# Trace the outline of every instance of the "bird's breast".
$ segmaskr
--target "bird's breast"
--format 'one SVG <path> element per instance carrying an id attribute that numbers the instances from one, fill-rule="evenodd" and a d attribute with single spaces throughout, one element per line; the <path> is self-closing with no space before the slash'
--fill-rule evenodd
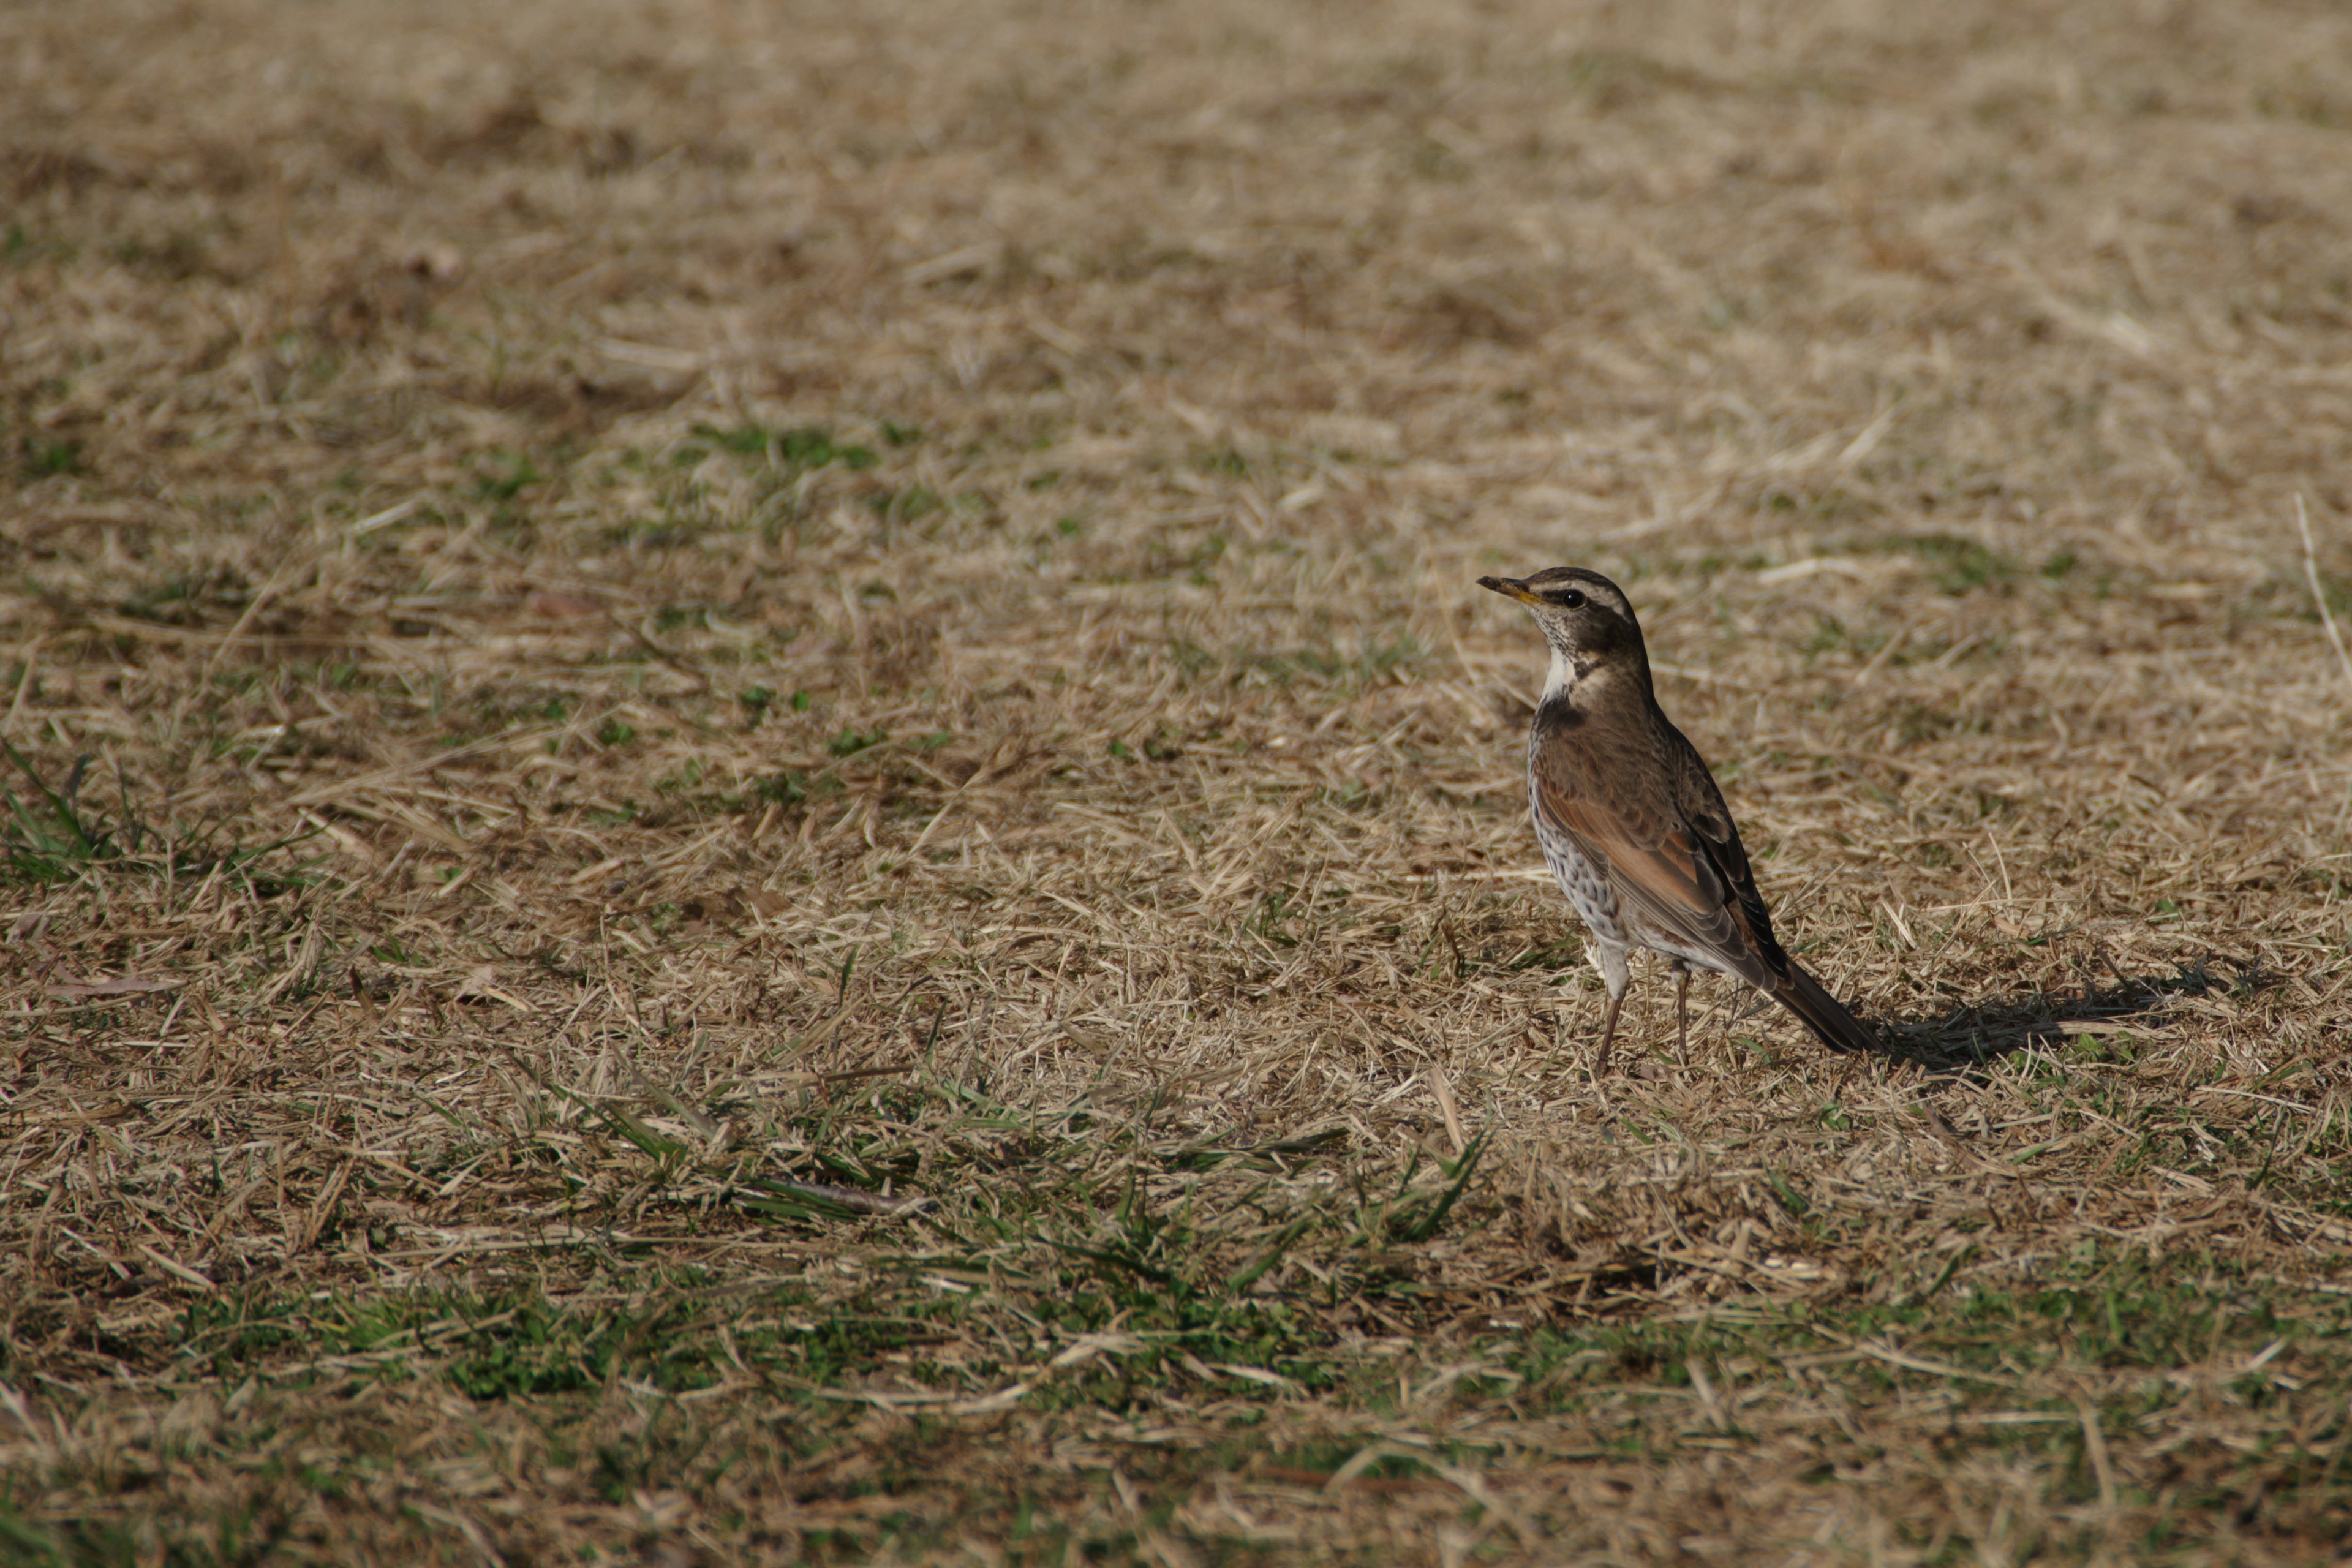
<path id="1" fill-rule="evenodd" d="M 1573 839 L 1547 824 L 1538 811 L 1536 816 L 1536 837 L 1556 881 L 1596 941 L 1622 945 L 1629 940 L 1620 915 L 1619 900 L 1604 868 L 1588 856 Z"/>

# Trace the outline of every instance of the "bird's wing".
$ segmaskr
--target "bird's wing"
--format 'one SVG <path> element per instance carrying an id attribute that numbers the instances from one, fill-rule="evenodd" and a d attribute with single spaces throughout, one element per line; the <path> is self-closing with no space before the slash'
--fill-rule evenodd
<path id="1" fill-rule="evenodd" d="M 1696 952 L 1708 953 L 1749 982 L 1769 987 L 1781 966 L 1757 895 L 1727 814 L 1719 804 L 1695 824 L 1677 797 L 1685 793 L 1664 767 L 1641 767 L 1633 754 L 1611 747 L 1606 767 L 1602 749 L 1587 743 L 1543 747 L 1531 768 L 1531 800 L 1541 825 L 1568 837 L 1601 868 L 1637 921 Z"/>
<path id="2" fill-rule="evenodd" d="M 1770 921 L 1737 827 L 1710 771 L 1688 739 L 1661 715 L 1661 724 L 1677 810 L 1695 833 L 1697 847 L 1712 860 L 1737 909 L 1747 942 L 1776 973 L 1787 969 L 1789 959 L 1771 931 Z"/>

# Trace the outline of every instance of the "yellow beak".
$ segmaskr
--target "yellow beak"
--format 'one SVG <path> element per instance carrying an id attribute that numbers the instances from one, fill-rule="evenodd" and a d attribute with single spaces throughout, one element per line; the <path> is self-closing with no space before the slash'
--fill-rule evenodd
<path id="1" fill-rule="evenodd" d="M 1491 576 L 1482 576 L 1478 581 L 1479 585 L 1528 605 L 1537 605 L 1541 602 L 1537 595 L 1517 581 Z"/>

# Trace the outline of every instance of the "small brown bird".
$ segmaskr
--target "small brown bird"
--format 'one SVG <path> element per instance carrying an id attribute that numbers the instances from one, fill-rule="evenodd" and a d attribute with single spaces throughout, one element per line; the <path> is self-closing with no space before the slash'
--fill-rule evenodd
<path id="1" fill-rule="evenodd" d="M 1874 1050 L 1878 1039 L 1782 950 L 1773 933 L 1738 834 L 1709 771 L 1689 741 L 1668 721 L 1656 701 L 1643 639 L 1629 599 L 1610 579 L 1580 568 L 1555 567 L 1522 579 L 1480 577 L 1479 584 L 1528 605 L 1550 647 L 1550 666 L 1528 738 L 1528 790 L 1538 841 L 1559 883 L 1591 932 L 1610 997 L 1597 1064 L 1604 1067 L 1629 980 L 1627 952 L 1637 946 L 1666 956 L 1676 976 L 1677 1038 L 1686 1046 L 1688 969 L 1695 964 L 1748 981 L 1786 1005 L 1832 1051 Z"/>

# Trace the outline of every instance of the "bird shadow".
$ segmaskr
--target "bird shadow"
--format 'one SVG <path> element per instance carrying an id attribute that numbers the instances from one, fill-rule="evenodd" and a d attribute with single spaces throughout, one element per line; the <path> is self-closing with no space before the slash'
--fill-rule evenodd
<path id="1" fill-rule="evenodd" d="M 1939 1073 L 1966 1073 L 2029 1049 L 2055 1056 L 2074 1039 L 2106 1033 L 2097 1026 L 2136 1021 L 2153 1026 L 2177 999 L 2222 990 L 2258 989 L 2270 979 L 2251 969 L 2233 981 L 2212 973 L 2206 959 L 2167 975 L 2118 975 L 2107 987 L 2087 984 L 2078 992 L 1995 998 L 1958 1005 L 1938 1018 L 1881 1026 L 1886 1056 Z"/>

